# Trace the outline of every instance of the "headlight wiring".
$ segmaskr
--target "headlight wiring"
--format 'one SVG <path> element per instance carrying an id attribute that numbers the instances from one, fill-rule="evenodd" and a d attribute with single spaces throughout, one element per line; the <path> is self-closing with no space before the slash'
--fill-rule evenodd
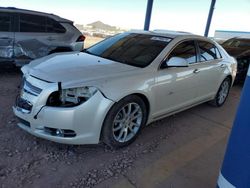
<path id="1" fill-rule="evenodd" d="M 85 86 L 87 87 L 81 87 L 64 89 L 60 89 L 57 91 L 52 93 L 49 97 L 47 101 L 47 105 L 49 106 L 66 107 L 71 107 L 79 105 L 85 102 L 93 96 L 98 90 L 97 88 L 93 87 Z"/>
<path id="2" fill-rule="evenodd" d="M 93 87 L 82 87 L 78 88 L 74 88 L 64 89 L 62 90 L 60 98 L 63 104 L 69 103 L 80 104 L 83 102 L 87 101 L 90 98 L 97 92 L 97 89 Z"/>

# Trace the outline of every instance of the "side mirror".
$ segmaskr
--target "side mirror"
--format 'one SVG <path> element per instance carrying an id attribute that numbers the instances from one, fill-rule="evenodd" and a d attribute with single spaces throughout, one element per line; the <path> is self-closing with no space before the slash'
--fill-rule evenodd
<path id="1" fill-rule="evenodd" d="M 173 57 L 169 59 L 170 60 L 166 62 L 167 67 L 188 67 L 188 61 L 186 59 L 178 57 Z"/>

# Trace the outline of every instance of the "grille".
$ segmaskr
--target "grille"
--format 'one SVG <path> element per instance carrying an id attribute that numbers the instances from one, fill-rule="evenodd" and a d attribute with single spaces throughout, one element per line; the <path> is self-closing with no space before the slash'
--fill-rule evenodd
<path id="1" fill-rule="evenodd" d="M 23 86 L 23 90 L 28 93 L 32 95 L 37 96 L 42 92 L 42 89 L 39 88 L 33 85 L 25 79 L 24 78 Z"/>

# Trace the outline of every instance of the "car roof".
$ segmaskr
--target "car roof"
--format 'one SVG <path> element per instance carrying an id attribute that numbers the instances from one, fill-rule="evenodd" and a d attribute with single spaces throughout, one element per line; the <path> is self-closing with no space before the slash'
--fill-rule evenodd
<path id="1" fill-rule="evenodd" d="M 53 14 L 49 13 L 42 12 L 31 10 L 23 9 L 12 7 L 0 7 L 0 12 L 18 13 L 23 13 L 35 15 L 42 16 L 46 16 L 54 19 L 59 22 L 64 22 L 73 23 L 73 21 L 69 20 Z"/>
<path id="2" fill-rule="evenodd" d="M 149 35 L 160 36 L 174 39 L 175 38 L 183 38 L 190 39 L 192 38 L 197 39 L 206 40 L 211 42 L 211 40 L 203 36 L 198 35 L 187 32 L 180 31 L 164 30 L 155 30 L 151 31 L 139 30 L 131 30 L 128 32 L 132 33 L 145 34 Z"/>

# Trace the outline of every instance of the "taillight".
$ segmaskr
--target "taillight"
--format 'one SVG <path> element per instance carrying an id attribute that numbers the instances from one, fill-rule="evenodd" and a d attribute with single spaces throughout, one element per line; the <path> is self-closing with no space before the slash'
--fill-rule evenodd
<path id="1" fill-rule="evenodd" d="M 84 41 L 86 37 L 83 35 L 81 35 L 81 37 L 80 35 L 76 41 L 77 42 L 83 42 Z"/>

